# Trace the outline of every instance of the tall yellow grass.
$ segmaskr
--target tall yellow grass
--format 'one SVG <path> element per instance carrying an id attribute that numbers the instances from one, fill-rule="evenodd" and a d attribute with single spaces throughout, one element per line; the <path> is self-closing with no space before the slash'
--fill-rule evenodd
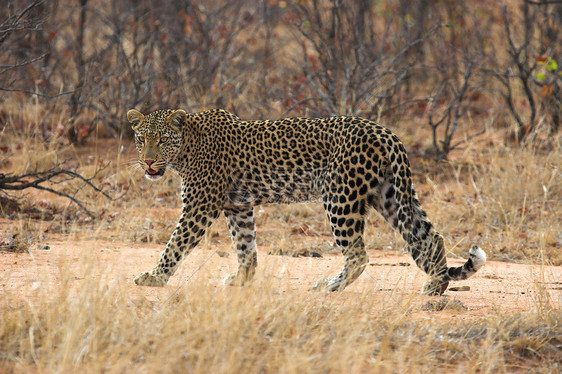
<path id="1" fill-rule="evenodd" d="M 23 298 L 9 292 L 2 292 L 0 320 L 0 371 L 17 373 L 40 372 L 120 373 L 167 372 L 212 373 L 284 373 L 497 372 L 528 371 L 551 373 L 560 370 L 562 326 L 562 313 L 547 303 L 537 312 L 514 315 L 492 315 L 486 319 L 463 322 L 415 318 L 411 315 L 419 309 L 409 296 L 390 302 L 373 302 L 380 299 L 372 288 L 355 293 L 352 303 L 344 294 L 305 293 L 274 285 L 264 276 L 246 288 L 216 287 L 210 284 L 204 269 L 182 287 L 159 299 L 130 295 L 123 278 L 113 278 L 97 266 L 93 259 L 85 259 L 83 265 L 85 274 L 92 274 L 76 284 L 74 274 L 62 268 L 57 276 L 62 283 L 61 288 L 40 290 L 33 298 Z"/>

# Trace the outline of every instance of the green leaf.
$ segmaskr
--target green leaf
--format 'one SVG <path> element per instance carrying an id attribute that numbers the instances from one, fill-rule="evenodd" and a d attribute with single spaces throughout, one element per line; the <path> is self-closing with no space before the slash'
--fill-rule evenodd
<path id="1" fill-rule="evenodd" d="M 545 78 L 544 74 L 540 73 L 537 73 L 536 75 L 536 79 L 539 81 L 543 81 Z"/>
<path id="2" fill-rule="evenodd" d="M 546 69 L 551 72 L 557 70 L 558 66 L 556 62 L 556 61 L 549 57 L 546 65 Z"/>

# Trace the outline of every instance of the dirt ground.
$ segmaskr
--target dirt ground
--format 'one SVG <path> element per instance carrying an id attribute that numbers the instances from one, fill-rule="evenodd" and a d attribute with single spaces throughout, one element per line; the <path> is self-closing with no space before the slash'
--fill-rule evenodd
<path id="1" fill-rule="evenodd" d="M 196 248 L 182 264 L 167 286 L 160 288 L 137 287 L 132 279 L 141 272 L 151 269 L 157 261 L 162 245 L 141 243 L 129 244 L 122 241 L 98 240 L 82 238 L 73 242 L 62 237 L 34 244 L 31 253 L 19 253 L 0 251 L 0 293 L 7 292 L 21 296 L 22 300 L 35 298 L 44 287 L 54 291 L 62 285 L 61 274 L 73 274 L 70 280 L 71 287 L 79 288 L 81 281 L 87 277 L 109 278 L 125 282 L 133 299 L 165 300 L 184 288 L 189 292 L 190 282 L 197 276 L 207 277 L 205 281 L 217 287 L 229 288 L 222 285 L 222 279 L 236 268 L 236 257 L 227 241 L 210 249 Z M 357 294 L 368 288 L 374 288 L 381 303 L 401 302 L 406 298 L 411 298 L 413 304 L 418 306 L 413 314 L 421 318 L 433 317 L 461 319 L 471 319 L 497 314 L 531 311 L 539 307 L 547 294 L 553 304 L 559 307 L 562 302 L 562 267 L 518 264 L 489 261 L 475 276 L 463 282 L 452 282 L 444 297 L 419 296 L 419 291 L 426 277 L 415 265 L 409 255 L 394 251 L 381 251 L 369 250 L 370 263 L 365 272 L 357 281 L 337 296 L 343 302 L 352 301 Z M 342 256 L 331 254 L 320 257 L 292 257 L 267 254 L 267 248 L 260 248 L 258 258 L 259 266 L 256 278 L 279 287 L 280 292 L 299 292 L 305 299 L 310 292 L 309 288 L 320 278 L 336 274 L 342 265 Z M 0 223 L 0 231 L 8 230 L 11 221 L 2 219 Z M 449 266 L 462 264 L 463 260 L 449 259 Z"/>

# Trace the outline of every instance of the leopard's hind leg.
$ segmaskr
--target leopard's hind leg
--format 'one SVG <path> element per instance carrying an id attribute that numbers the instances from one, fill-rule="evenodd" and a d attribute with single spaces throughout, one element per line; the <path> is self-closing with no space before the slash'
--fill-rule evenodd
<path id="1" fill-rule="evenodd" d="M 223 212 L 227 220 L 227 224 L 229 228 L 238 259 L 239 265 L 238 271 L 227 276 L 224 280 L 224 284 L 241 286 L 253 278 L 257 264 L 256 236 L 255 225 L 255 220 L 252 207 L 249 209 L 230 209 Z"/>
<path id="2" fill-rule="evenodd" d="M 486 258 L 485 252 L 475 245 L 470 249 L 468 262 L 459 267 L 447 267 L 446 255 L 443 238 L 434 228 L 421 206 L 413 185 L 409 179 L 406 180 L 405 190 L 411 193 L 405 193 L 396 182 L 396 176 L 390 175 L 385 180 L 381 188 L 380 198 L 375 206 L 387 221 L 401 233 L 408 245 L 408 250 L 418 267 L 430 276 L 430 280 L 423 286 L 422 293 L 432 295 L 441 295 L 447 288 L 450 280 L 462 280 L 468 278 L 484 265 Z"/>
<path id="3" fill-rule="evenodd" d="M 343 268 L 337 276 L 331 279 L 319 280 L 313 289 L 318 289 L 323 288 L 327 291 L 335 291 L 342 290 L 357 279 L 363 272 L 369 261 L 364 245 L 363 238 L 365 219 L 365 210 L 366 202 L 364 198 L 358 196 L 356 192 L 348 194 L 325 194 L 324 199 L 324 205 L 330 224 L 331 229 L 337 246 L 341 249 L 345 262 Z"/>

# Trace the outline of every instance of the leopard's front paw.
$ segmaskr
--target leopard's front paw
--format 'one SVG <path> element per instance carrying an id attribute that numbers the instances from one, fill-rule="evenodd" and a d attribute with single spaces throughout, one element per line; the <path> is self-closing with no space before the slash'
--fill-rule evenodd
<path id="1" fill-rule="evenodd" d="M 309 291 L 319 291 L 332 292 L 339 291 L 345 289 L 346 284 L 338 277 L 332 279 L 326 278 L 320 279 L 314 286 L 309 288 Z"/>
<path id="2" fill-rule="evenodd" d="M 229 275 L 223 279 L 223 283 L 226 285 L 235 286 L 244 286 L 244 285 L 248 280 L 246 276 L 238 271 L 233 273 Z"/>
<path id="3" fill-rule="evenodd" d="M 328 278 L 322 278 L 316 282 L 316 284 L 308 289 L 310 291 L 319 291 L 323 290 L 326 286 L 328 284 L 329 280 Z"/>
<path id="4" fill-rule="evenodd" d="M 160 287 L 164 286 L 167 282 L 162 278 L 158 276 L 154 275 L 149 272 L 145 272 L 135 277 L 134 281 L 137 285 L 144 286 L 156 287 Z"/>

